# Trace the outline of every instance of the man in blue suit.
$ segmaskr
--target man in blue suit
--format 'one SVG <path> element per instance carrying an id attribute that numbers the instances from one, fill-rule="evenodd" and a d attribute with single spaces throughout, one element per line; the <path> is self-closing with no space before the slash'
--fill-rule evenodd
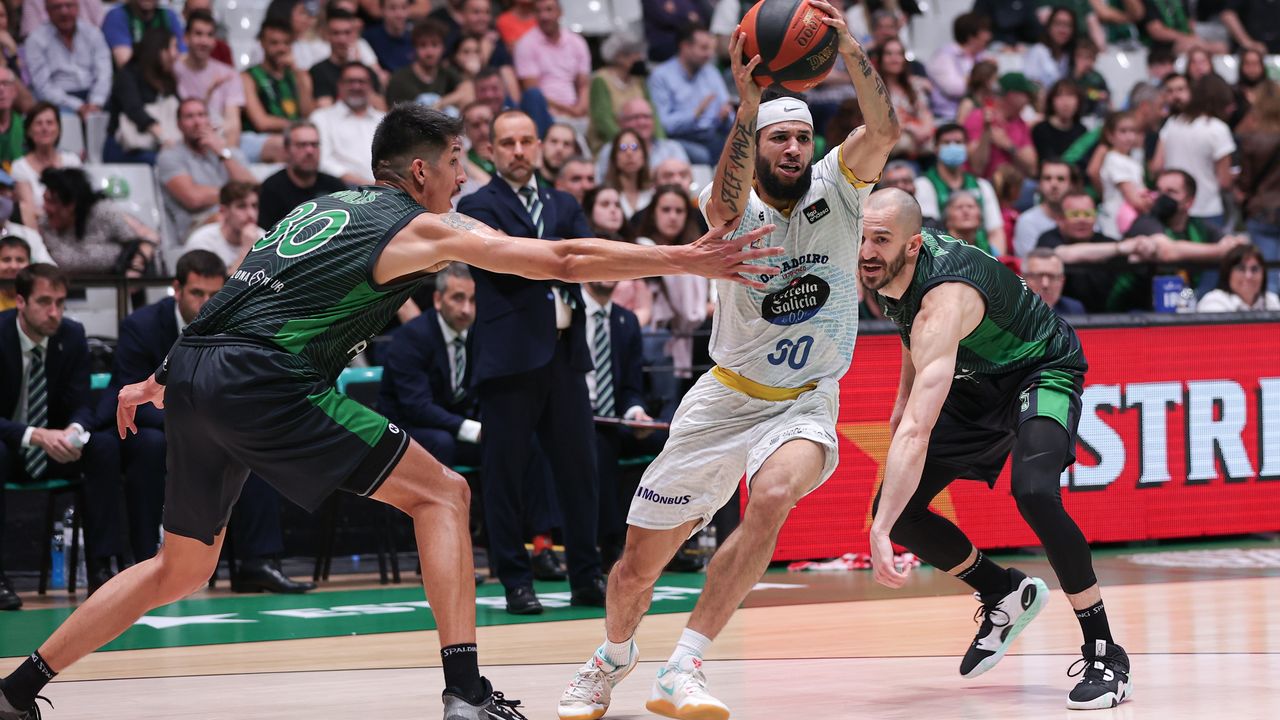
<path id="1" fill-rule="evenodd" d="M 0 484 L 85 476 L 86 507 L 77 509 L 85 514 L 86 558 L 90 593 L 110 579 L 109 558 L 119 554 L 119 523 L 114 502 L 119 490 L 119 442 L 113 433 L 88 433 L 94 425 L 89 386 L 89 355 L 83 325 L 62 316 L 69 282 L 65 273 L 50 264 L 33 264 L 21 269 L 15 280 L 16 308 L 0 313 L 0 420 Z M 22 603 L 0 571 L 0 609 L 17 610 Z M 4 501 L 0 490 L 0 529 L 3 525 Z"/>
<path id="2" fill-rule="evenodd" d="M 549 459 L 563 517 L 573 519 L 563 526 L 572 605 L 603 606 L 605 589 L 596 542 L 598 502 L 592 413 L 584 374 L 593 368 L 586 340 L 582 296 L 578 287 L 476 270 L 477 321 L 473 330 L 474 362 L 472 381 L 477 389 L 485 428 L 482 440 L 482 484 L 490 544 L 490 567 L 506 587 L 507 611 L 517 614 L 542 613 L 542 607 L 533 591 L 529 556 L 523 547 L 523 486 L 535 432 Z M 592 235 L 580 206 L 569 194 L 539 185 L 534 170 L 540 145 L 534 121 L 518 110 L 498 114 L 491 127 L 495 173 L 489 184 L 461 200 L 458 210 L 508 234 L 554 240 Z"/>
<path id="3" fill-rule="evenodd" d="M 182 331 L 223 286 L 228 268 L 216 254 L 205 250 L 191 250 L 178 259 L 173 287 L 174 295 L 140 309 L 122 320 L 114 358 L 111 387 L 98 406 L 98 425 L 109 431 L 115 427 L 116 398 L 121 387 L 146 379 L 159 367 Z M 259 478 L 251 475 L 241 492 L 229 525 L 231 544 L 239 563 L 231 579 L 236 592 L 260 592 L 300 593 L 314 588 L 314 584 L 292 582 L 269 557 L 283 552 L 278 493 Z M 163 411 L 149 405 L 140 407 L 135 418 L 139 431 L 121 442 L 121 456 L 125 477 L 124 494 L 130 517 L 129 534 L 131 547 L 136 563 L 154 556 L 158 548 L 161 517 L 166 491 L 166 443 Z"/>
<path id="4" fill-rule="evenodd" d="M 591 351 L 593 367 L 585 376 L 594 416 L 634 421 L 652 421 L 644 408 L 642 336 L 638 320 L 633 312 L 611 302 L 616 282 L 587 282 L 583 295 L 588 343 Z M 602 423 L 597 425 L 595 433 L 600 497 L 599 535 L 607 566 L 619 556 L 625 540 L 627 512 L 639 478 L 633 483 L 625 483 L 618 466 L 619 457 L 642 453 L 641 442 L 650 437 L 652 430 L 637 430 Z"/>

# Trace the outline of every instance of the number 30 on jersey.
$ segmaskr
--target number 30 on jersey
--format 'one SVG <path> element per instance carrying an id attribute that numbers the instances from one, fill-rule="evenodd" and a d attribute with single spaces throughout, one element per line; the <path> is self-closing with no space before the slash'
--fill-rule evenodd
<path id="1" fill-rule="evenodd" d="M 778 366 L 785 364 L 791 368 L 798 370 L 804 367 L 807 362 L 814 338 L 806 335 L 794 340 L 787 338 L 778 341 L 775 347 L 775 351 L 765 358 L 773 365 Z"/>
<path id="2" fill-rule="evenodd" d="M 329 210 L 311 215 L 317 208 L 316 202 L 308 202 L 299 206 L 279 221 L 270 233 L 258 241 L 253 247 L 254 252 L 278 245 L 275 250 L 280 257 L 292 258 L 307 254 L 325 245 L 347 225 L 350 219 L 349 213 L 344 210 Z M 315 227 L 315 232 L 304 232 Z"/>

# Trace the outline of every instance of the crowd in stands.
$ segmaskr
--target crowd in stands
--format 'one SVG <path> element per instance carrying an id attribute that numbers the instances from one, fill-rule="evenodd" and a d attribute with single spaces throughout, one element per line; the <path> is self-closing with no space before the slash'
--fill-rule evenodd
<path id="1" fill-rule="evenodd" d="M 26 378 L 33 362 L 49 366 L 47 421 L 91 433 L 90 454 L 25 431 L 34 416 L 24 381 L 5 383 L 0 474 L 5 482 L 38 479 L 54 469 L 114 475 L 89 481 L 99 496 L 128 498 L 129 525 L 88 512 L 90 585 L 97 588 L 120 564 L 155 552 L 163 425 L 123 443 L 112 437 L 110 404 L 94 408 L 80 379 L 73 379 L 54 413 L 54 354 L 39 359 L 39 337 L 64 337 L 59 348 L 85 341 L 61 315 L 61 299 L 77 277 L 174 277 L 173 298 L 139 310 L 122 323 L 112 386 L 137 380 L 262 235 L 310 198 L 373 182 L 369 145 L 386 108 L 405 101 L 429 105 L 463 119 L 466 177 L 456 207 L 509 234 L 550 239 L 589 236 L 650 245 L 689 243 L 707 229 L 697 199 L 720 155 L 737 109 L 724 52 L 747 3 L 734 0 L 635 0 L 642 22 L 607 35 L 584 37 L 565 21 L 565 0 L 270 0 L 253 24 L 257 45 L 230 47 L 221 4 L 200 0 L 165 8 L 153 0 L 2 0 L 0 7 L 0 281 L 0 348 L 12 378 Z M 1272 79 L 1280 34 L 1269 0 L 977 0 L 954 20 L 950 41 L 924 49 L 910 39 L 920 11 L 915 0 L 853 0 L 847 18 L 884 80 L 904 129 L 879 182 L 914 194 L 930 227 L 975 245 L 1014 268 L 1061 315 L 1166 310 L 1170 284 L 1187 311 L 1280 310 L 1280 85 Z M 446 463 L 476 467 L 493 574 L 505 584 L 512 612 L 539 612 L 529 578 L 569 577 L 575 604 L 602 603 L 601 574 L 620 548 L 628 497 L 618 459 L 659 450 L 662 434 L 597 424 L 591 419 L 669 420 L 683 389 L 703 370 L 715 296 L 708 281 L 682 276 L 568 287 L 459 268 L 442 273 L 402 309 L 387 338 L 365 354 L 385 369 L 380 408 Z M 275 491 L 251 482 L 235 513 L 246 515 L 242 587 L 303 592 L 267 559 L 280 550 Z M 861 123 L 848 75 L 840 67 L 809 94 L 821 154 Z M 160 189 L 158 224 L 109 197 L 86 161 L 150 165 Z M 1098 70 L 1099 57 L 1118 48 L 1144 55 L 1147 75 L 1121 97 Z M 38 298 L 52 329 L 27 332 Z M 567 568 L 549 551 L 553 527 L 565 541 Z M 0 573 L 0 609 L 17 602 Z M 98 149 L 89 128 L 107 129 Z"/>

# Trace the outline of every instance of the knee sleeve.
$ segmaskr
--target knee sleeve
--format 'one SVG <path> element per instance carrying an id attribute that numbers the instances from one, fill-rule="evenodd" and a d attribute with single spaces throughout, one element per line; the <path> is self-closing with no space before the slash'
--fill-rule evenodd
<path id="1" fill-rule="evenodd" d="M 1064 461 L 1068 455 L 1070 437 L 1063 427 L 1049 418 L 1032 418 L 1020 427 L 1014 448 L 1012 466 L 1012 493 L 1022 516 L 1040 540 L 1065 592 L 1071 594 L 1081 592 L 1096 584 L 1089 546 L 1078 526 L 1065 510 L 1061 499 L 1060 477 Z"/>

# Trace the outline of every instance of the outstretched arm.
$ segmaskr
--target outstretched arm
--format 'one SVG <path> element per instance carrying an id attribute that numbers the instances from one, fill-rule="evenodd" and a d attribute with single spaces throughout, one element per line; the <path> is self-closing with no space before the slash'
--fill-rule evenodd
<path id="1" fill-rule="evenodd" d="M 733 126 L 718 163 L 706 212 L 711 225 L 719 225 L 732 218 L 741 216 L 745 209 L 755 177 L 755 164 L 756 144 L 755 140 L 756 122 L 762 91 L 752 78 L 752 72 L 761 61 L 760 56 L 755 56 L 744 66 L 741 61 L 746 34 L 736 30 L 730 41 L 729 54 L 734 79 L 740 98 L 740 102 Z"/>
<path id="2" fill-rule="evenodd" d="M 774 225 L 763 226 L 729 241 L 723 238 L 737 226 L 736 218 L 713 229 L 693 243 L 682 246 L 644 246 L 618 241 L 595 239 L 571 239 L 552 241 L 507 236 L 465 215 L 453 212 L 440 215 L 424 213 L 408 224 L 384 249 L 374 269 L 374 279 L 381 284 L 439 269 L 453 260 L 500 273 L 519 275 L 531 279 L 555 279 L 571 282 L 618 280 L 677 274 L 691 274 L 716 279 L 726 279 L 763 289 L 759 276 L 776 274 L 779 269 L 750 262 L 782 253 L 783 248 L 751 248 L 749 244 L 773 231 Z"/>
<path id="3" fill-rule="evenodd" d="M 855 89 L 865 122 L 842 142 L 841 157 L 845 167 L 858 179 L 870 183 L 878 179 L 889 154 L 896 145 L 901 135 L 901 127 L 889 93 L 881 77 L 871 64 L 864 50 L 849 32 L 842 11 L 824 0 L 809 0 L 811 5 L 827 14 L 822 22 L 834 28 L 839 35 L 839 51 Z"/>
<path id="4" fill-rule="evenodd" d="M 876 581 L 889 587 L 902 587 L 908 576 L 894 567 L 890 532 L 919 485 L 931 434 L 951 386 L 959 343 L 981 322 L 985 308 L 984 301 L 973 287 L 960 283 L 946 283 L 932 290 L 925 296 L 911 332 L 910 362 L 915 371 L 903 413 L 891 440 L 878 509 L 871 528 L 871 547 Z"/>

